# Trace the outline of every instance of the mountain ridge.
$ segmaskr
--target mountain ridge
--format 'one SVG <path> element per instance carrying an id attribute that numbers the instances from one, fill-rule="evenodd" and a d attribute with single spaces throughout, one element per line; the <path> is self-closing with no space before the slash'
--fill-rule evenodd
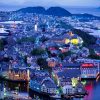
<path id="1" fill-rule="evenodd" d="M 94 17 L 95 17 L 100 19 L 100 17 L 98 16 L 97 16 L 90 14 L 86 13 L 82 14 L 73 14 L 71 13 L 67 10 L 65 8 L 56 6 L 57 7 L 51 7 L 46 10 L 44 7 L 40 6 L 35 6 L 37 7 L 28 7 L 20 9 L 14 12 L 30 13 L 34 13 L 38 14 L 51 15 L 60 17 L 67 16 L 72 16 L 83 17 L 87 18 L 85 17 L 91 17 L 89 18 Z"/>
<path id="2" fill-rule="evenodd" d="M 51 7 L 46 10 L 44 7 L 39 6 L 37 7 L 28 7 L 17 10 L 17 12 L 30 13 L 44 14 L 48 15 L 61 16 L 71 16 L 72 14 L 63 8 L 61 7 Z"/>

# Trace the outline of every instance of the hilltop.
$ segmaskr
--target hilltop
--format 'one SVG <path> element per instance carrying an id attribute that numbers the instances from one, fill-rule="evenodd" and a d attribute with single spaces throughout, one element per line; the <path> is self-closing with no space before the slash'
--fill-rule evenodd
<path id="1" fill-rule="evenodd" d="M 24 8 L 17 10 L 17 12 L 30 13 L 43 14 L 57 16 L 68 16 L 72 15 L 72 14 L 63 8 L 59 7 L 51 7 L 46 10 L 44 7 L 26 7 L 28 8 Z"/>

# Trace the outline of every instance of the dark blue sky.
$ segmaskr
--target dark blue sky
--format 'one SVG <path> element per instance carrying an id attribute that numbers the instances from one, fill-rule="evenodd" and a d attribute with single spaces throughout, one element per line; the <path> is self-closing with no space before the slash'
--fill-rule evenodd
<path id="1" fill-rule="evenodd" d="M 63 6 L 61 7 L 65 6 L 63 7 L 72 6 L 80 6 L 95 7 L 99 7 L 100 5 L 100 0 L 0 0 L 0 8 L 5 9 L 6 8 L 10 8 L 8 9 L 14 8 L 12 9 L 18 8 L 30 6 L 42 6 L 46 7 L 55 6 Z"/>

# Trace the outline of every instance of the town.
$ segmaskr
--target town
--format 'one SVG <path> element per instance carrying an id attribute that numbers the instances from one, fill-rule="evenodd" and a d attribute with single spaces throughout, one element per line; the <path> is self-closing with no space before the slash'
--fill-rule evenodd
<path id="1" fill-rule="evenodd" d="M 89 95 L 88 91 L 84 88 L 86 84 L 86 80 L 85 82 L 84 79 L 93 79 L 97 81 L 97 83 L 100 78 L 100 36 L 96 35 L 97 32 L 100 32 L 100 18 L 94 17 L 88 17 L 86 18 L 82 17 L 78 17 L 74 15 L 72 16 L 58 16 L 39 14 L 34 13 L 12 12 L 7 13 L 5 12 L 1 12 L 0 15 L 0 75 L 1 79 L 10 81 L 15 82 L 25 82 L 25 84 L 22 88 L 29 88 L 25 90 L 30 94 L 25 98 L 29 98 L 27 100 L 33 98 L 36 94 L 44 96 L 52 98 L 59 98 L 57 99 L 64 98 L 78 98 L 83 97 L 83 99 L 85 95 Z M 0 90 L 2 91 L 0 95 L 1 99 L 5 97 L 10 95 L 11 93 L 7 95 L 6 91 L 5 90 L 5 86 Z M 17 88 L 21 88 L 20 84 Z M 18 95 L 18 91 L 15 93 Z M 20 97 L 21 98 L 24 96 Z M 35 99 L 38 100 L 40 99 Z"/>

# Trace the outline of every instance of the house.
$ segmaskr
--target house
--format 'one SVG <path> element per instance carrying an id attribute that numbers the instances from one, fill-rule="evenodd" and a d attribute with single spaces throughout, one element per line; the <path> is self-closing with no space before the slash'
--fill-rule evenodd
<path id="1" fill-rule="evenodd" d="M 30 81 L 30 87 L 33 90 L 42 93 L 52 94 L 53 95 L 53 94 L 56 94 L 57 86 L 54 81 L 50 77 L 45 71 L 44 72 L 43 71 L 42 72 L 40 71 L 38 72 L 36 71 L 34 74 L 33 77 L 32 76 Z M 40 72 L 40 73 L 39 72 Z"/>
<path id="2" fill-rule="evenodd" d="M 74 89 L 73 89 L 72 85 L 66 85 L 62 87 L 63 93 L 64 94 L 72 94 Z"/>
<path id="3" fill-rule="evenodd" d="M 34 61 L 34 64 L 33 62 L 29 68 L 31 68 L 35 70 L 40 70 L 40 66 L 36 63 Z"/>
<path id="4" fill-rule="evenodd" d="M 10 35 L 10 31 L 6 29 L 2 26 L 0 26 L 0 38 L 5 38 Z"/>
<path id="5" fill-rule="evenodd" d="M 81 66 L 80 71 L 81 69 L 81 78 L 96 78 L 96 77 L 98 70 L 97 66 L 96 66 L 92 63 L 83 63 Z"/>
<path id="6" fill-rule="evenodd" d="M 56 94 L 57 88 L 57 86 L 54 82 L 50 77 L 48 77 L 44 79 L 41 85 L 41 91 L 45 93 L 54 94 Z"/>
<path id="7" fill-rule="evenodd" d="M 73 88 L 71 80 L 71 78 L 67 78 L 63 77 L 62 79 L 61 77 L 60 83 L 62 87 L 63 94 L 69 94 L 73 93 Z"/>
<path id="8" fill-rule="evenodd" d="M 48 66 L 53 67 L 55 67 L 57 63 L 56 59 L 54 58 L 49 58 L 47 59 L 48 65 Z"/>

